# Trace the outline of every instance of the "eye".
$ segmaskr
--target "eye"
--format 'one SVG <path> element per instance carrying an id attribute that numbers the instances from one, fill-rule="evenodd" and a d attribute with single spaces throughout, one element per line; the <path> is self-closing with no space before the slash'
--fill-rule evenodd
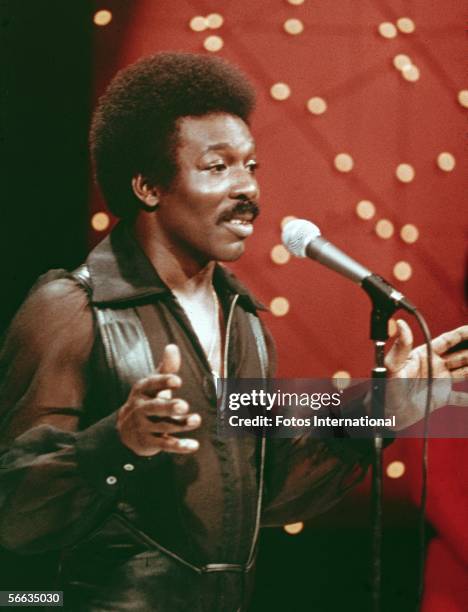
<path id="1" fill-rule="evenodd" d="M 221 162 L 217 162 L 217 163 L 212 164 L 206 169 L 209 171 L 213 173 L 219 173 L 224 171 L 227 167 L 225 163 Z"/>
<path id="2" fill-rule="evenodd" d="M 258 162 L 254 160 L 250 160 L 246 165 L 246 167 L 253 175 L 259 166 Z"/>

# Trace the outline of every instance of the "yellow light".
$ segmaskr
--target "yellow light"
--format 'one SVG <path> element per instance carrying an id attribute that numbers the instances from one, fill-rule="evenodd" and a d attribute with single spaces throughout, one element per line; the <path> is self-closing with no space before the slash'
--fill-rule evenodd
<path id="1" fill-rule="evenodd" d="M 270 307 L 272 314 L 279 317 L 287 314 L 289 310 L 289 302 L 286 298 L 282 297 L 275 297 L 270 303 Z"/>
<path id="2" fill-rule="evenodd" d="M 279 265 L 285 264 L 290 260 L 290 255 L 286 248 L 280 244 L 274 246 L 271 251 L 270 255 L 273 262 Z"/>
<path id="3" fill-rule="evenodd" d="M 415 171 L 412 165 L 404 163 L 397 165 L 396 176 L 398 180 L 404 183 L 408 183 L 414 180 L 415 175 Z"/>
<path id="4" fill-rule="evenodd" d="M 406 281 L 410 279 L 412 275 L 412 270 L 411 265 L 405 261 L 401 261 L 394 265 L 393 272 L 396 279 L 400 281 Z"/>
<path id="5" fill-rule="evenodd" d="M 105 26 L 109 24 L 111 22 L 112 18 L 112 14 L 110 11 L 106 10 L 98 10 L 94 15 L 94 16 L 93 20 L 95 25 L 101 26 Z"/>
<path id="6" fill-rule="evenodd" d="M 397 326 L 396 321 L 392 318 L 390 318 L 388 322 L 388 333 L 390 337 L 396 336 L 395 335 L 397 331 Z"/>
<path id="7" fill-rule="evenodd" d="M 398 70 L 402 70 L 412 65 L 412 62 L 409 56 L 404 54 L 399 54 L 395 56 L 393 60 L 393 64 Z"/>
<path id="8" fill-rule="evenodd" d="M 290 88 L 287 84 L 282 82 L 278 82 L 273 85 L 270 90 L 271 95 L 275 100 L 282 101 L 290 97 L 291 92 Z"/>
<path id="9" fill-rule="evenodd" d="M 211 13 L 206 17 L 206 21 L 207 25 L 210 29 L 216 29 L 220 28 L 223 24 L 224 23 L 224 19 L 221 14 L 215 13 Z"/>
<path id="10" fill-rule="evenodd" d="M 297 5 L 302 5 L 304 2 L 304 0 L 287 0 L 289 4 L 299 6 Z"/>
<path id="11" fill-rule="evenodd" d="M 417 227 L 412 224 L 406 224 L 401 228 L 400 235 L 401 239 L 406 243 L 411 244 L 417 241 L 419 237 L 419 231 Z"/>
<path id="12" fill-rule="evenodd" d="M 400 31 L 401 32 L 407 34 L 414 32 L 415 28 L 415 24 L 413 20 L 409 18 L 405 17 L 404 17 L 397 19 L 397 26 Z"/>
<path id="13" fill-rule="evenodd" d="M 190 21 L 189 25 L 192 30 L 196 32 L 200 32 L 206 30 L 208 26 L 206 18 L 202 16 L 194 16 Z"/>
<path id="14" fill-rule="evenodd" d="M 392 222 L 386 219 L 380 219 L 377 223 L 375 227 L 376 234 L 383 239 L 389 239 L 393 235 L 394 231 L 394 226 Z"/>
<path id="15" fill-rule="evenodd" d="M 458 92 L 458 94 L 457 98 L 460 105 L 464 107 L 468 108 L 468 90 L 462 90 Z"/>
<path id="16" fill-rule="evenodd" d="M 350 172 L 354 166 L 354 162 L 352 156 L 347 153 L 340 153 L 335 157 L 334 162 L 335 167 L 338 171 L 343 172 Z"/>
<path id="17" fill-rule="evenodd" d="M 297 35 L 303 32 L 304 28 L 302 21 L 298 19 L 292 18 L 285 21 L 283 26 L 285 31 L 289 34 L 293 35 Z"/>
<path id="18" fill-rule="evenodd" d="M 456 162 L 455 157 L 451 153 L 447 152 L 443 152 L 439 154 L 437 160 L 437 164 L 440 169 L 446 172 L 451 172 L 455 168 Z"/>
<path id="19" fill-rule="evenodd" d="M 340 370 L 335 372 L 332 376 L 332 382 L 335 388 L 340 389 L 345 389 L 350 385 L 351 381 L 351 376 L 349 372 L 344 370 Z"/>
<path id="20" fill-rule="evenodd" d="M 319 97 L 313 97 L 308 100 L 307 105 L 308 110 L 313 114 L 318 115 L 323 114 L 327 109 L 327 103 L 323 98 Z"/>
<path id="21" fill-rule="evenodd" d="M 416 82 L 420 77 L 420 71 L 418 67 L 413 64 L 408 64 L 410 65 L 405 65 L 401 70 L 401 74 L 404 79 L 410 82 Z"/>
<path id="22" fill-rule="evenodd" d="M 108 214 L 104 212 L 98 212 L 93 215 L 91 220 L 91 224 L 94 230 L 99 231 L 105 231 L 109 227 L 110 221 Z"/>
<path id="23" fill-rule="evenodd" d="M 296 219 L 297 217 L 290 215 L 285 217 L 284 217 L 281 222 L 281 228 L 283 229 L 285 225 L 291 221 Z"/>
<path id="24" fill-rule="evenodd" d="M 375 214 L 376 210 L 375 205 L 370 201 L 366 200 L 362 200 L 357 204 L 356 208 L 356 212 L 358 216 L 362 219 L 367 220 L 371 219 Z"/>
<path id="25" fill-rule="evenodd" d="M 220 50 L 223 46 L 224 42 L 222 38 L 216 35 L 212 35 L 207 37 L 204 41 L 203 45 L 206 50 L 212 52 L 216 52 Z"/>
<path id="26" fill-rule="evenodd" d="M 284 526 L 284 531 L 289 534 L 291 535 L 295 535 L 299 533 L 303 530 L 304 526 L 303 522 L 299 522 L 290 524 Z"/>
<path id="27" fill-rule="evenodd" d="M 385 38 L 390 39 L 396 37 L 398 32 L 397 31 L 396 27 L 392 23 L 388 22 L 383 22 L 378 26 L 378 30 L 381 36 Z"/>
<path id="28" fill-rule="evenodd" d="M 386 471 L 388 477 L 395 479 L 399 478 L 404 475 L 405 471 L 405 464 L 400 461 L 393 461 L 388 464 Z"/>

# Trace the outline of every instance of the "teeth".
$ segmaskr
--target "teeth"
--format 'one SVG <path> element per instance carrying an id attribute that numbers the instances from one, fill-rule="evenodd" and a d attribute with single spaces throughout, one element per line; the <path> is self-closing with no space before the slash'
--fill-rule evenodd
<path id="1" fill-rule="evenodd" d="M 240 224 L 245 225 L 250 224 L 250 221 L 247 221 L 239 219 L 232 219 L 231 218 L 230 223 L 236 224 Z"/>

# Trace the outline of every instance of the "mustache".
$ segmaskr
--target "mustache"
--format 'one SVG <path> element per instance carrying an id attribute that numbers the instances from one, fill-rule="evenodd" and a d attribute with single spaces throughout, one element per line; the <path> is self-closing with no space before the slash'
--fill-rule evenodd
<path id="1" fill-rule="evenodd" d="M 252 221 L 256 219 L 260 213 L 260 209 L 259 205 L 256 201 L 247 199 L 245 200 L 241 200 L 236 202 L 230 210 L 222 214 L 218 222 L 228 221 L 234 217 L 234 216 L 239 215 L 246 213 L 250 213 L 252 216 Z"/>

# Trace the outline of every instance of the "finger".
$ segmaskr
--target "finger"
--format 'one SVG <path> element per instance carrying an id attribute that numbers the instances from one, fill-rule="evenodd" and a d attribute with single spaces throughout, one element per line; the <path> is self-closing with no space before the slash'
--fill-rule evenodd
<path id="1" fill-rule="evenodd" d="M 162 417 L 155 423 L 153 418 L 149 422 L 148 433 L 157 434 L 171 434 L 194 430 L 200 426 L 201 422 L 201 416 L 195 413 L 190 415 L 185 419 L 183 421 L 179 422 L 169 417 Z"/>
<path id="2" fill-rule="evenodd" d="M 454 353 L 450 354 L 446 357 L 444 357 L 444 361 L 446 366 L 449 370 L 454 370 L 463 366 L 468 365 L 468 350 L 464 350 Z"/>
<path id="3" fill-rule="evenodd" d="M 149 433 L 142 436 L 140 440 L 141 446 L 141 451 L 136 453 L 142 456 L 152 456 L 161 451 L 180 454 L 189 454 L 195 452 L 199 447 L 199 443 L 197 440 L 185 438 L 177 438 L 172 436 L 160 434 L 153 434 Z"/>
<path id="4" fill-rule="evenodd" d="M 452 378 L 464 379 L 468 378 L 468 366 L 466 366 L 453 370 L 451 370 L 450 374 Z"/>
<path id="5" fill-rule="evenodd" d="M 142 408 L 146 416 L 172 417 L 181 416 L 185 416 L 189 410 L 189 404 L 184 400 L 179 398 L 168 400 L 158 397 L 157 398 L 148 400 L 143 403 Z"/>
<path id="6" fill-rule="evenodd" d="M 142 394 L 152 397 L 163 390 L 169 390 L 179 388 L 181 385 L 181 378 L 175 374 L 161 374 L 157 373 L 147 377 L 147 378 L 140 380 L 136 385 L 136 391 Z"/>
<path id="7" fill-rule="evenodd" d="M 386 357 L 385 362 L 388 368 L 392 371 L 396 371 L 403 367 L 411 352 L 413 345 L 413 334 L 408 324 L 403 319 L 397 319 L 397 330 L 394 342 Z"/>
<path id="8" fill-rule="evenodd" d="M 196 439 L 182 438 L 178 438 L 171 436 L 162 436 L 156 437 L 152 434 L 152 438 L 157 440 L 158 449 L 169 453 L 188 454 L 195 452 L 199 447 L 199 443 Z"/>
<path id="9" fill-rule="evenodd" d="M 432 341 L 432 345 L 434 352 L 440 355 L 444 354 L 446 351 L 455 346 L 460 342 L 468 338 L 468 325 L 464 325 L 448 332 L 446 332 L 437 337 Z"/>
<path id="10" fill-rule="evenodd" d="M 179 371 L 181 364 L 181 358 L 180 351 L 178 346 L 174 344 L 167 344 L 164 349 L 163 355 L 157 369 L 158 372 L 164 374 L 176 373 Z"/>
<path id="11" fill-rule="evenodd" d="M 177 345 L 173 344 L 168 344 L 164 349 L 162 358 L 158 366 L 157 371 L 161 373 L 176 373 L 180 370 L 181 360 L 180 351 Z M 159 396 L 168 399 L 172 398 L 172 392 L 169 388 L 164 390 L 160 391 Z"/>

